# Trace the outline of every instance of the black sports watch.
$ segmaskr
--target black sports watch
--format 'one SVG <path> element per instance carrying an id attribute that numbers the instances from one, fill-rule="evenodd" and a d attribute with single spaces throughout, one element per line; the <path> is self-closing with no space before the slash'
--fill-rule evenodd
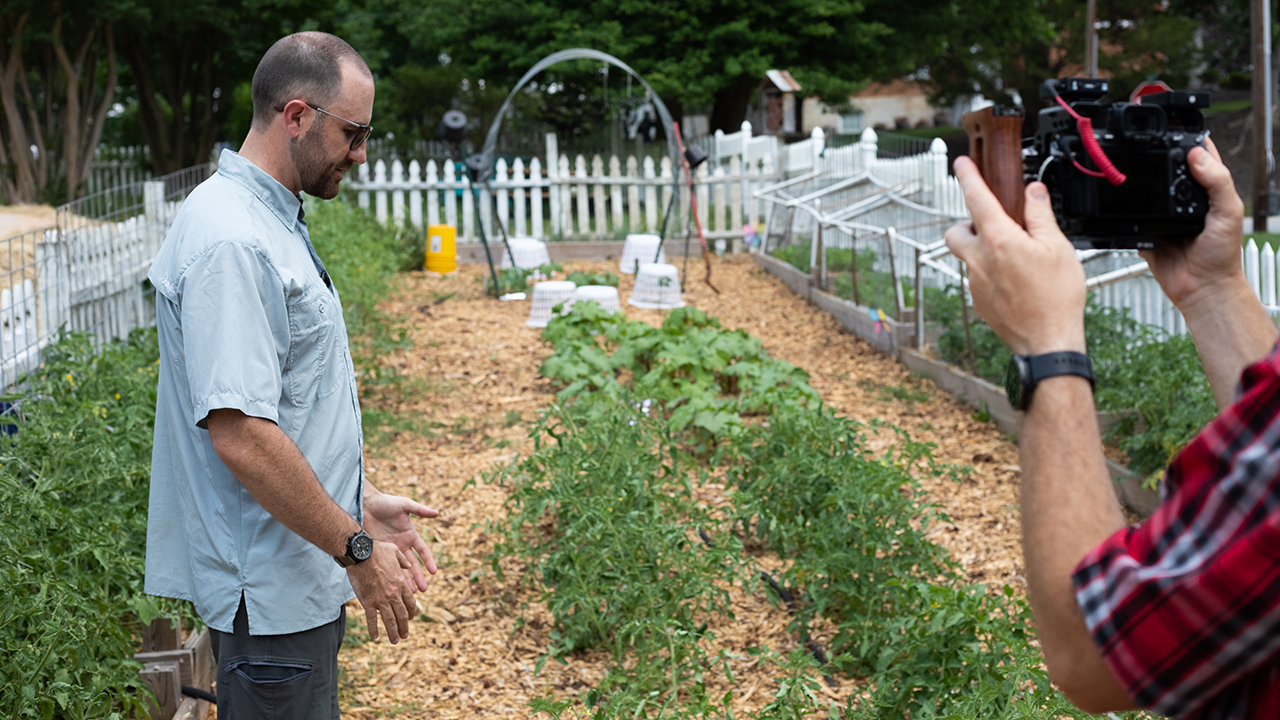
<path id="1" fill-rule="evenodd" d="M 1006 394 L 1012 406 L 1016 409 L 1025 411 L 1029 406 L 1033 392 L 1039 382 L 1050 377 L 1062 375 L 1079 375 L 1089 380 L 1092 389 L 1097 385 L 1091 359 L 1083 353 L 1067 351 L 1035 355 L 1012 355 L 1008 364 L 1005 382 Z"/>
<path id="2" fill-rule="evenodd" d="M 336 562 L 344 568 L 349 567 L 369 559 L 373 549 L 373 540 L 365 531 L 361 530 L 348 538 L 345 556 L 333 556 Z"/>

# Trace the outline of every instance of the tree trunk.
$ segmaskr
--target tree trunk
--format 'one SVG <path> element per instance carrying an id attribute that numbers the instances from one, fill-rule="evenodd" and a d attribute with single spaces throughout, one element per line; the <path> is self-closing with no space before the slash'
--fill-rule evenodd
<path id="1" fill-rule="evenodd" d="M 759 78 L 746 75 L 738 77 L 731 85 L 717 92 L 712 109 L 709 124 L 712 132 L 718 129 L 730 133 L 738 131 L 746 117 L 746 113 L 751 97 L 759 83 Z"/>
<path id="2" fill-rule="evenodd" d="M 106 50 L 107 75 L 101 102 L 96 102 L 97 58 L 90 55 L 95 46 L 96 26 L 86 32 L 73 62 L 67 53 L 62 38 L 62 24 L 60 18 L 55 24 L 52 40 L 53 50 L 66 80 L 66 103 L 63 114 L 62 135 L 63 170 L 67 186 L 68 200 L 77 198 L 79 189 L 87 179 L 92 163 L 93 153 L 102 135 L 106 114 L 112 103 L 118 79 L 115 58 L 113 31 L 109 22 L 105 24 L 104 31 Z"/>
<path id="3" fill-rule="evenodd" d="M 29 137 L 17 98 L 18 79 L 25 76 L 22 54 L 22 38 L 30 13 L 23 13 L 13 27 L 9 57 L 0 67 L 0 108 L 2 108 L 8 132 L 9 158 L 13 168 L 13 177 L 4 176 L 5 194 L 10 202 L 19 203 L 35 202 L 36 194 L 35 180 L 33 176 Z"/>

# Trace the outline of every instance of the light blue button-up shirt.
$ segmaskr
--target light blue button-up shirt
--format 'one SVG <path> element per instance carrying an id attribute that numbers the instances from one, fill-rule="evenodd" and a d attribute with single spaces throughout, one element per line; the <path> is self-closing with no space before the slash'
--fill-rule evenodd
<path id="1" fill-rule="evenodd" d="M 205 426 L 210 410 L 230 408 L 274 422 L 294 441 L 326 490 L 341 507 L 362 521 L 363 459 L 358 397 L 341 304 L 311 245 L 299 198 L 261 169 L 231 151 L 223 151 L 217 172 L 186 199 L 148 275 L 155 288 L 160 364 L 149 508 L 145 589 L 150 594 L 190 600 L 209 627 L 229 633 L 243 593 L 251 635 L 272 635 L 303 631 L 333 621 L 353 593 L 345 572 L 330 556 L 285 527 L 255 501 L 216 454 Z"/>

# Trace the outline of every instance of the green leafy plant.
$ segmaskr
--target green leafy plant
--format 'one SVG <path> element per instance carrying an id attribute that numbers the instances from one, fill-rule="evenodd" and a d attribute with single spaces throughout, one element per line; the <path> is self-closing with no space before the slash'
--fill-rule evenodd
<path id="1" fill-rule="evenodd" d="M 555 621 L 547 656 L 556 657 L 595 647 L 607 648 L 615 662 L 593 695 L 593 703 L 671 707 L 699 689 L 694 679 L 708 662 L 699 640 L 707 636 L 706 614 L 732 615 L 726 587 L 737 575 L 738 541 L 719 530 L 719 523 L 693 498 L 693 487 L 679 466 L 667 425 L 627 404 L 615 404 L 607 413 L 588 416 L 579 409 L 561 407 L 544 414 L 531 434 L 538 446 L 528 459 L 502 469 L 489 480 L 511 486 L 507 519 L 498 526 L 502 539 L 491 556 L 493 570 L 502 576 L 500 558 L 510 555 L 521 559 L 530 570 L 520 580 L 535 586 Z"/>
<path id="2" fill-rule="evenodd" d="M 1120 419 L 1109 428 L 1106 439 L 1126 452 L 1132 469 L 1140 474 L 1158 476 L 1177 453 L 1219 412 L 1191 337 L 1186 335 L 1172 335 L 1157 327 L 1140 324 L 1125 310 L 1102 307 L 1092 297 L 1085 311 L 1086 339 L 1097 377 L 1095 400 L 1098 410 L 1116 412 Z M 951 291 L 926 300 L 930 315 L 946 328 L 937 345 L 945 360 L 967 367 L 967 353 L 957 291 Z M 970 327 L 978 376 L 1001 385 L 1011 350 L 979 319 L 972 320 Z"/>
<path id="3" fill-rule="evenodd" d="M 845 716 L 864 718 L 970 717 L 964 712 L 1029 719 L 1050 711 L 1082 718 L 1050 685 L 1037 649 L 1031 644 L 1029 609 L 1008 587 L 999 593 L 969 583 L 957 565 L 926 536 L 930 525 L 943 517 L 921 494 L 916 477 L 958 472 L 933 460 L 931 448 L 894 429 L 898 441 L 878 456 L 867 450 L 866 427 L 823 406 L 796 369 L 768 357 L 754 337 L 723 330 L 714 319 L 692 310 L 674 311 L 657 330 L 587 304 L 549 325 L 543 336 L 555 346 L 542 372 L 562 385 L 561 404 L 544 413 L 532 432 L 534 454 L 488 478 L 512 487 L 510 511 L 490 561 L 500 575 L 504 558 L 515 557 L 555 619 L 547 654 L 551 658 L 595 647 L 608 649 L 613 661 L 600 682 L 584 698 L 593 718 L 730 715 L 732 693 L 712 699 L 702 679 L 714 663 L 706 644 L 705 615 L 730 612 L 724 588 L 734 582 L 755 586 L 740 542 L 749 540 L 788 560 L 771 584 L 793 612 L 792 628 L 803 640 L 820 617 L 836 630 L 825 643 L 831 662 L 823 668 L 803 649 L 781 661 L 784 678 L 759 718 L 800 718 L 818 709 L 815 670 L 867 677 L 872 699 L 847 703 Z M 715 470 L 730 499 L 713 514 L 695 501 L 694 484 Z M 733 416 L 721 424 L 698 424 L 680 413 L 695 399 Z M 890 398 L 922 402 L 921 392 L 911 386 L 869 386 Z M 572 705 L 547 699 L 535 707 L 560 718 Z M 689 443 L 691 429 L 705 434 L 700 442 Z"/>
<path id="4" fill-rule="evenodd" d="M 558 396 L 562 402 L 573 401 L 587 407 L 602 403 L 605 407 L 628 395 L 654 404 L 653 410 L 669 420 L 673 432 L 687 432 L 691 442 L 706 447 L 741 428 L 744 416 L 764 413 L 781 406 L 796 406 L 818 401 L 807 381 L 807 374 L 788 363 L 767 356 L 760 341 L 741 331 L 723 330 L 718 321 L 691 307 L 672 310 L 659 329 L 638 321 L 627 321 L 621 313 L 608 313 L 595 304 L 576 304 L 572 314 L 552 319 L 542 336 L 555 347 L 541 368 L 541 373 L 563 387 Z"/>
<path id="5" fill-rule="evenodd" d="M 554 262 L 549 264 L 543 264 L 533 268 L 520 268 L 516 267 L 504 268 L 497 271 L 499 294 L 519 292 L 527 292 L 531 280 L 539 278 L 550 278 L 556 273 L 564 271 L 560 264 Z M 486 276 L 485 281 L 485 293 L 493 293 L 493 278 Z"/>
<path id="6" fill-rule="evenodd" d="M 573 282 L 578 286 L 607 286 L 618 287 L 620 282 L 619 277 L 615 274 L 610 272 L 598 273 L 590 273 L 580 270 L 576 270 L 571 272 L 566 276 L 566 280 Z"/>
<path id="7" fill-rule="evenodd" d="M 139 330 L 127 340 L 97 348 L 87 335 L 66 335 L 43 352 L 44 365 L 23 394 L 18 434 L 0 439 L 0 582 L 6 598 L 0 605 L 0 718 L 126 717 L 141 699 L 132 632 L 161 613 L 192 617 L 189 605 L 146 596 L 142 593 L 152 435 L 156 392 L 158 351 L 155 330 Z"/>

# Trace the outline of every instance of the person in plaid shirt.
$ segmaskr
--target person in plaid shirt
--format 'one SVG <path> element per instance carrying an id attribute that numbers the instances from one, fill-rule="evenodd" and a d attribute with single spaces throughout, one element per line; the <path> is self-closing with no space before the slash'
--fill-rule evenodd
<path id="1" fill-rule="evenodd" d="M 1158 510 L 1142 524 L 1126 527 L 1105 465 L 1089 380 L 1073 373 L 1049 377 L 1035 385 L 1020 434 L 1023 544 L 1031 602 L 1050 677 L 1079 708 L 1093 713 L 1142 707 L 1179 719 L 1280 718 L 1280 449 L 1280 356 L 1276 350 L 1277 329 L 1247 282 L 1240 263 L 1243 205 L 1212 142 L 1187 156 L 1194 176 L 1209 191 L 1211 208 L 1202 234 L 1184 246 L 1165 245 L 1143 255 L 1165 293 L 1184 315 L 1221 412 L 1169 465 Z M 1085 273 L 1058 226 L 1043 184 L 1026 186 L 1026 231 L 1007 216 L 968 157 L 954 163 L 973 221 L 949 229 L 946 244 L 968 267 L 975 309 L 1017 354 L 1032 356 L 1063 351 L 1084 352 Z"/>

